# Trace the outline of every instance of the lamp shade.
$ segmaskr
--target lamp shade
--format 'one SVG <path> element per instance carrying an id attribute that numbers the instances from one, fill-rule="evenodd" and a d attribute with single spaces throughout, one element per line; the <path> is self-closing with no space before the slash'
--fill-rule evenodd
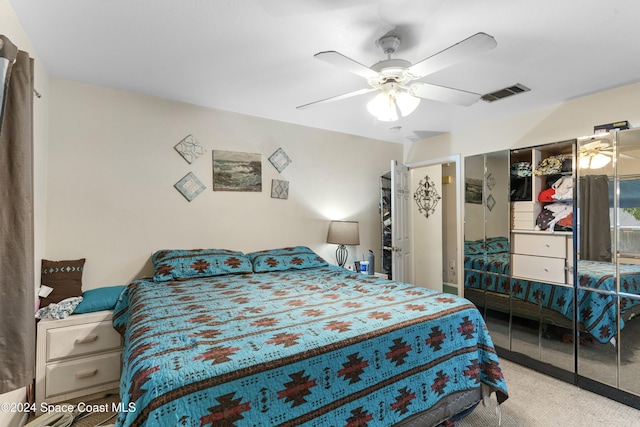
<path id="1" fill-rule="evenodd" d="M 327 243 L 343 245 L 359 245 L 359 223 L 356 221 L 332 221 L 329 226 L 327 238 Z"/>

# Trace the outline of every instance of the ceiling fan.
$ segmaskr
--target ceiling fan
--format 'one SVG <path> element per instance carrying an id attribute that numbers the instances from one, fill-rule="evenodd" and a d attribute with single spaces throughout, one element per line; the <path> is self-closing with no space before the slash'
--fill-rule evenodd
<path id="1" fill-rule="evenodd" d="M 391 58 L 401 44 L 401 39 L 398 35 L 388 34 L 378 39 L 377 44 L 388 58 L 368 67 L 336 51 L 325 51 L 317 53 L 314 57 L 365 78 L 370 87 L 302 105 L 296 108 L 302 109 L 317 105 L 336 101 L 373 92 L 380 92 L 368 103 L 367 110 L 380 121 L 394 121 L 398 119 L 398 112 L 403 117 L 412 113 L 418 106 L 421 98 L 468 106 L 480 99 L 481 95 L 472 92 L 421 82 L 417 80 L 458 63 L 476 54 L 495 48 L 497 44 L 493 36 L 480 32 L 414 64 L 404 59 Z"/>
<path id="2" fill-rule="evenodd" d="M 584 168 L 598 169 L 605 166 L 611 162 L 613 155 L 613 146 L 608 142 L 597 139 L 580 146 L 578 151 L 579 159 L 579 167 Z"/>
<path id="3" fill-rule="evenodd" d="M 609 164 L 614 156 L 614 147 L 610 142 L 600 139 L 594 139 L 592 141 L 580 146 L 578 150 L 579 162 L 579 167 L 584 168 L 599 169 Z M 619 152 L 619 158 L 636 159 L 636 157 L 625 154 Z"/>

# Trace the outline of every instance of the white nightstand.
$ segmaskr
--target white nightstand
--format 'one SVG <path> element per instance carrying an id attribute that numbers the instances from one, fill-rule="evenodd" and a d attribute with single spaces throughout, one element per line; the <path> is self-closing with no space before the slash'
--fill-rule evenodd
<path id="1" fill-rule="evenodd" d="M 56 403 L 94 394 L 118 387 L 121 369 L 122 338 L 112 325 L 112 311 L 101 311 L 93 313 L 72 315 L 63 320 L 41 320 L 37 326 L 36 383 L 36 405 L 39 410 L 41 402 Z"/>

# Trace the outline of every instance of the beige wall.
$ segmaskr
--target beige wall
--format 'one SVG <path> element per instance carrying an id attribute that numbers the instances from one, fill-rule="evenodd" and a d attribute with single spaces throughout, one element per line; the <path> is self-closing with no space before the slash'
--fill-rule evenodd
<path id="1" fill-rule="evenodd" d="M 334 262 L 336 245 L 325 244 L 328 222 L 334 218 L 360 221 L 361 245 L 349 248 L 351 262 L 371 248 L 378 255 L 381 243 L 378 207 L 380 173 L 389 169 L 391 160 L 402 157 L 401 145 L 288 124 L 59 79 L 51 79 L 51 124 L 48 172 L 48 211 L 47 258 L 57 260 L 85 257 L 87 261 L 83 278 L 85 289 L 124 284 L 137 277 L 151 273 L 150 255 L 153 251 L 165 248 L 225 248 L 249 251 L 292 245 L 307 245 Z M 262 154 L 263 192 L 253 193 L 212 191 L 212 149 Z M 172 147 L 188 134 L 193 134 L 208 151 L 190 166 Z M 189 204 L 172 186 L 191 170 L 208 188 Z M 293 161 L 281 174 L 269 163 L 268 157 L 281 146 Z M 270 198 L 271 179 L 284 179 L 290 182 L 289 200 Z"/>
<path id="2" fill-rule="evenodd" d="M 410 218 L 412 242 L 413 275 L 413 284 L 438 291 L 442 291 L 443 276 L 442 272 L 443 246 L 443 235 L 442 231 L 444 203 L 442 199 L 437 203 L 435 211 L 427 217 L 419 211 L 417 204 L 411 196 L 410 201 Z M 410 190 L 413 195 L 418 188 L 420 181 L 428 176 L 436 189 L 440 197 L 442 197 L 442 165 L 432 165 L 413 168 L 410 169 Z"/>
<path id="3" fill-rule="evenodd" d="M 404 162 L 410 163 L 460 154 L 463 158 L 472 155 L 537 145 L 572 139 L 592 134 L 595 125 L 624 120 L 628 120 L 632 127 L 640 127 L 640 83 L 630 85 L 602 92 L 576 99 L 495 122 L 456 132 L 427 139 L 404 147 Z M 467 222 L 482 221 L 482 205 L 477 205 L 465 203 Z M 482 237 L 482 233 L 474 234 L 468 231 L 482 231 L 483 227 L 468 224 L 466 239 L 474 240 Z M 504 235 L 503 231 L 489 231 L 489 235 Z M 482 178 L 482 171 L 477 171 L 477 178 Z M 491 215 L 505 214 L 497 211 Z M 497 102 L 510 102 L 509 99 Z"/>
<path id="4" fill-rule="evenodd" d="M 591 134 L 595 125 L 624 120 L 629 120 L 632 126 L 640 127 L 640 83 L 601 92 L 502 120 L 420 141 L 405 147 L 405 162 L 407 163 L 443 157 L 453 154 L 460 154 L 464 157 L 470 155 L 508 149 L 525 147 L 571 139 Z M 509 102 L 509 98 L 497 102 Z"/>
<path id="5" fill-rule="evenodd" d="M 35 59 L 34 70 L 35 74 L 34 81 L 35 87 L 43 98 L 34 98 L 34 218 L 35 238 L 34 245 L 35 253 L 34 257 L 36 286 L 40 279 L 40 260 L 43 256 L 45 248 L 46 204 L 46 166 L 48 131 L 48 105 L 49 77 L 27 35 L 20 24 L 15 13 L 7 0 L 0 0 L 0 33 L 6 36 L 21 50 L 29 52 L 30 56 Z M 19 425 L 23 414 L 3 412 L 0 411 L 0 426 L 3 427 Z M 20 389 L 0 396 L 0 402 L 20 402 L 25 400 L 25 389 Z"/>

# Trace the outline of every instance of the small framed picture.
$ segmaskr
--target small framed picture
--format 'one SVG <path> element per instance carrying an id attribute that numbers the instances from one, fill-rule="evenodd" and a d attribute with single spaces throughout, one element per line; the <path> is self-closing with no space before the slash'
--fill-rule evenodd
<path id="1" fill-rule="evenodd" d="M 355 270 L 356 272 L 360 272 L 361 270 L 360 261 L 355 261 L 354 264 Z"/>

